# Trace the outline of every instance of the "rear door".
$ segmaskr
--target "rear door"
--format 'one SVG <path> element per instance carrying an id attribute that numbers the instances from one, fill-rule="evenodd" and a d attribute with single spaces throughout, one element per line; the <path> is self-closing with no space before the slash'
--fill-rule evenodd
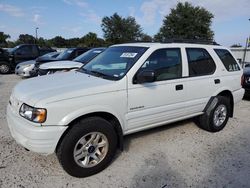
<path id="1" fill-rule="evenodd" d="M 216 65 L 212 57 L 206 48 L 186 48 L 185 50 L 187 55 L 188 71 L 189 73 L 187 79 L 186 77 L 187 87 L 187 93 L 188 97 L 187 100 L 190 101 L 190 106 L 192 110 L 189 111 L 189 113 L 195 113 L 202 112 L 210 98 L 215 92 L 219 86 L 221 81 L 220 78 L 216 78 Z"/>

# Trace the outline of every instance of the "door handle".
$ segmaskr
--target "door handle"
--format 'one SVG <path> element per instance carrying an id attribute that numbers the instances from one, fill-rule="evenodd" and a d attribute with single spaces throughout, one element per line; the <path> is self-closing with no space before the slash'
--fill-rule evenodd
<path id="1" fill-rule="evenodd" d="M 181 84 L 182 85 L 177 85 L 175 86 L 176 90 L 183 90 L 183 85 Z"/>
<path id="2" fill-rule="evenodd" d="M 216 84 L 220 84 L 220 79 L 215 79 L 214 82 Z"/>

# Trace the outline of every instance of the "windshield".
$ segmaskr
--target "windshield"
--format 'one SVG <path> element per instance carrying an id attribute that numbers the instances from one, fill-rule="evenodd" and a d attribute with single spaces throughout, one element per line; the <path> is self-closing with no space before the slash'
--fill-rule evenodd
<path id="1" fill-rule="evenodd" d="M 116 47 L 111 47 L 106 50 L 87 64 L 80 69 L 80 71 L 81 71 L 98 76 L 105 78 L 105 79 L 118 80 L 125 76 L 128 71 L 135 63 L 144 53 L 148 48 L 144 47 L 122 46 L 114 46 Z"/>
<path id="2" fill-rule="evenodd" d="M 73 49 L 67 49 L 65 50 L 58 55 L 56 59 L 60 60 L 64 60 L 69 58 L 69 57 L 73 51 Z"/>
<path id="3" fill-rule="evenodd" d="M 50 57 L 54 58 L 58 56 L 59 54 L 59 52 L 52 52 L 48 53 L 40 57 L 47 58 L 52 58 Z"/>
<path id="4" fill-rule="evenodd" d="M 20 45 L 17 46 L 13 48 L 8 49 L 7 51 L 10 53 L 14 52 L 14 51 L 20 47 Z"/>
<path id="5" fill-rule="evenodd" d="M 101 53 L 106 49 L 104 48 L 96 48 L 91 50 L 90 50 L 75 58 L 73 61 L 75 61 L 83 63 L 87 63 L 95 57 Z"/>

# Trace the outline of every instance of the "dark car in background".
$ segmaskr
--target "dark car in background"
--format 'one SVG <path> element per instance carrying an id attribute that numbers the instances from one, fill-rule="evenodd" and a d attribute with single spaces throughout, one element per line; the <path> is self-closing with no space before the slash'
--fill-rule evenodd
<path id="1" fill-rule="evenodd" d="M 69 48 L 60 53 L 56 58 L 52 58 L 42 59 L 39 58 L 36 60 L 35 67 L 38 69 L 40 65 L 48 62 L 58 61 L 67 60 L 72 60 L 82 54 L 89 50 L 89 48 L 82 48 L 78 47 L 76 48 Z"/>
<path id="2" fill-rule="evenodd" d="M 246 63 L 245 66 L 244 70 L 243 68 L 243 73 L 242 86 L 245 90 L 245 97 L 250 97 L 250 63 Z"/>
<path id="3" fill-rule="evenodd" d="M 23 44 L 19 45 L 14 48 L 8 50 L 5 55 L 6 57 L 5 59 L 0 61 L 0 73 L 2 74 L 6 74 L 12 72 L 15 68 L 18 63 L 26 61 L 35 59 L 40 56 L 50 52 L 56 51 L 56 50 L 49 48 L 42 48 L 37 45 L 33 44 Z"/>
<path id="4" fill-rule="evenodd" d="M 77 57 L 71 61 L 65 61 L 50 62 L 43 64 L 39 67 L 38 74 L 38 75 L 42 76 L 43 75 L 56 73 L 60 72 L 64 72 L 72 70 L 78 69 L 90 61 L 103 52 L 106 48 L 94 48 L 90 50 Z"/>

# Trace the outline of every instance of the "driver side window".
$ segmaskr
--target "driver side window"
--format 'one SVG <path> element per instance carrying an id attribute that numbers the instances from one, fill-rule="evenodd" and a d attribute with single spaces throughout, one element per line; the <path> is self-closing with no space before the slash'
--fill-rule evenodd
<path id="1" fill-rule="evenodd" d="M 181 78 L 182 76 L 182 69 L 181 52 L 179 48 L 169 48 L 165 49 L 159 49 L 152 53 L 142 66 L 139 71 L 146 71 L 144 70 L 150 71 L 154 71 L 155 73 L 155 81 L 160 81 L 172 79 Z"/>

